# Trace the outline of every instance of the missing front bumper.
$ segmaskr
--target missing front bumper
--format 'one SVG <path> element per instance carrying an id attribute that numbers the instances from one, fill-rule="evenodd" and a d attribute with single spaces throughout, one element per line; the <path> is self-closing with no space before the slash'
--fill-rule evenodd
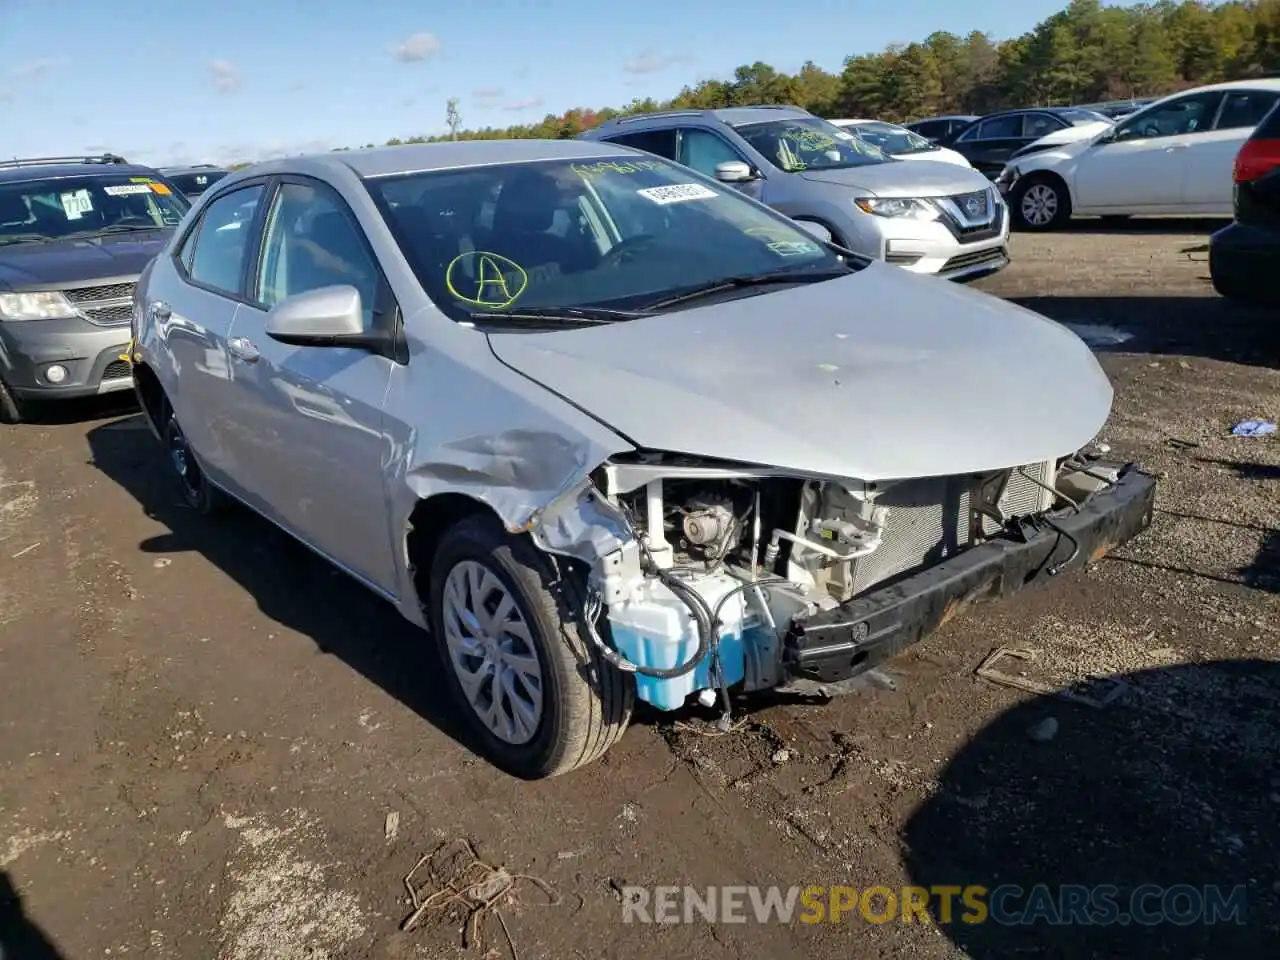
<path id="1" fill-rule="evenodd" d="M 1057 529 L 1041 524 L 1021 540 L 1006 536 L 980 544 L 932 567 L 838 606 L 795 621 L 785 641 L 783 659 L 792 679 L 827 684 L 847 680 L 881 664 L 924 638 L 972 603 L 1009 597 L 1064 570 L 1085 566 L 1145 530 L 1151 523 L 1156 486 L 1154 480 L 1129 463 L 1121 470 L 1117 484 L 1095 494 L 1076 514 L 1066 509 L 1047 515 Z M 1072 556 L 1073 539 L 1079 550 Z"/>

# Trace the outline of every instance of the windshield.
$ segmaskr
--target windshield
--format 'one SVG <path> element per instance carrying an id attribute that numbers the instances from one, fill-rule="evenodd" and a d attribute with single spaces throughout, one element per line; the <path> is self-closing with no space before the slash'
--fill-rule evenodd
<path id="1" fill-rule="evenodd" d="M 926 138 L 903 127 L 880 121 L 867 121 L 844 128 L 860 140 L 877 148 L 885 154 L 898 155 L 938 150 L 939 148 Z"/>
<path id="2" fill-rule="evenodd" d="M 43 241 L 85 236 L 118 228 L 122 231 L 133 229 L 158 229 L 176 226 L 189 208 L 188 202 L 166 181 L 158 177 L 102 174 L 0 184 L 0 244 Z"/>
<path id="3" fill-rule="evenodd" d="M 804 117 L 741 125 L 735 130 L 754 148 L 784 171 L 795 172 L 811 169 L 847 168 L 885 162 L 891 159 L 874 144 L 819 118 Z"/>
<path id="4" fill-rule="evenodd" d="M 186 195 L 190 197 L 198 196 L 206 191 L 212 185 L 227 175 L 227 171 L 219 170 L 208 170 L 168 174 L 167 179 Z"/>
<path id="5" fill-rule="evenodd" d="M 782 272 L 812 281 L 816 272 L 849 272 L 840 256 L 786 219 L 744 198 L 736 191 L 664 159 L 623 156 L 601 160 L 509 164 L 405 175 L 366 182 L 428 296 L 454 320 L 468 320 L 473 312 L 524 313 L 552 309 L 642 310 L 675 296 L 719 282 Z M 742 289 L 743 296 L 763 288 L 756 286 Z"/>

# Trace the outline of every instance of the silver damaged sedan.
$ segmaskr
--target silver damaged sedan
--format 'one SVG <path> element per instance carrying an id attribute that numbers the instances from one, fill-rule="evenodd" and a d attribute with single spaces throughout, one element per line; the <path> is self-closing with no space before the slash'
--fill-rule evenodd
<path id="1" fill-rule="evenodd" d="M 1139 533 L 1150 523 L 1155 482 L 1094 441 L 1111 408 L 1112 388 L 1087 346 L 1063 326 L 982 293 L 902 271 L 817 239 L 768 207 L 688 168 L 622 146 L 582 141 L 486 141 L 376 149 L 270 161 L 227 176 L 203 195 L 136 287 L 131 354 L 138 396 L 190 506 L 207 514 L 233 500 L 252 508 L 392 603 L 425 631 L 479 748 L 500 767 L 525 779 L 561 774 L 598 757 L 622 736 L 637 698 L 668 712 L 698 701 L 728 722 L 734 696 L 763 688 L 833 694 L 926 635 L 971 601 L 1003 597 L 1094 559 Z"/>

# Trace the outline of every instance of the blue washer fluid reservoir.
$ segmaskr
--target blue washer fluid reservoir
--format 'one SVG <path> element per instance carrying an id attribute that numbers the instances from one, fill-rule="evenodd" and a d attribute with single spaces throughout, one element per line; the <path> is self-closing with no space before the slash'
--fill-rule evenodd
<path id="1" fill-rule="evenodd" d="M 644 667 L 670 668 L 686 662 L 695 654 L 698 643 L 697 623 L 687 605 L 656 578 L 649 578 L 629 599 L 609 606 L 608 615 L 613 641 L 619 652 L 631 662 Z M 724 680 L 729 686 L 744 678 L 743 634 L 747 610 L 742 581 L 722 572 L 687 580 L 713 611 L 725 596 L 736 590 L 724 603 L 719 612 L 720 628 L 719 649 Z M 670 711 L 683 707 L 689 694 L 712 686 L 711 653 L 709 649 L 695 669 L 679 677 L 662 679 L 635 674 L 638 697 L 660 709 Z"/>

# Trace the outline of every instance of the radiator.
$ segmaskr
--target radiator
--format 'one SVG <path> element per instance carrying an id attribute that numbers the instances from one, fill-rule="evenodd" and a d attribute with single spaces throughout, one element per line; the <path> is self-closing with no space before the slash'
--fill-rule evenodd
<path id="1" fill-rule="evenodd" d="M 852 576 L 855 593 L 886 579 L 930 566 L 962 550 L 971 544 L 970 491 L 974 481 L 970 475 L 905 481 L 888 488 L 875 502 L 889 510 L 880 548 L 854 563 Z M 1052 504 L 1053 495 L 1015 470 L 1000 501 L 1001 508 L 1007 516 L 1023 516 L 1048 509 Z M 1021 467 L 1022 472 L 1048 485 L 1054 463 L 1050 461 Z M 998 532 L 1000 525 L 994 519 L 983 517 L 982 528 L 986 536 Z"/>

